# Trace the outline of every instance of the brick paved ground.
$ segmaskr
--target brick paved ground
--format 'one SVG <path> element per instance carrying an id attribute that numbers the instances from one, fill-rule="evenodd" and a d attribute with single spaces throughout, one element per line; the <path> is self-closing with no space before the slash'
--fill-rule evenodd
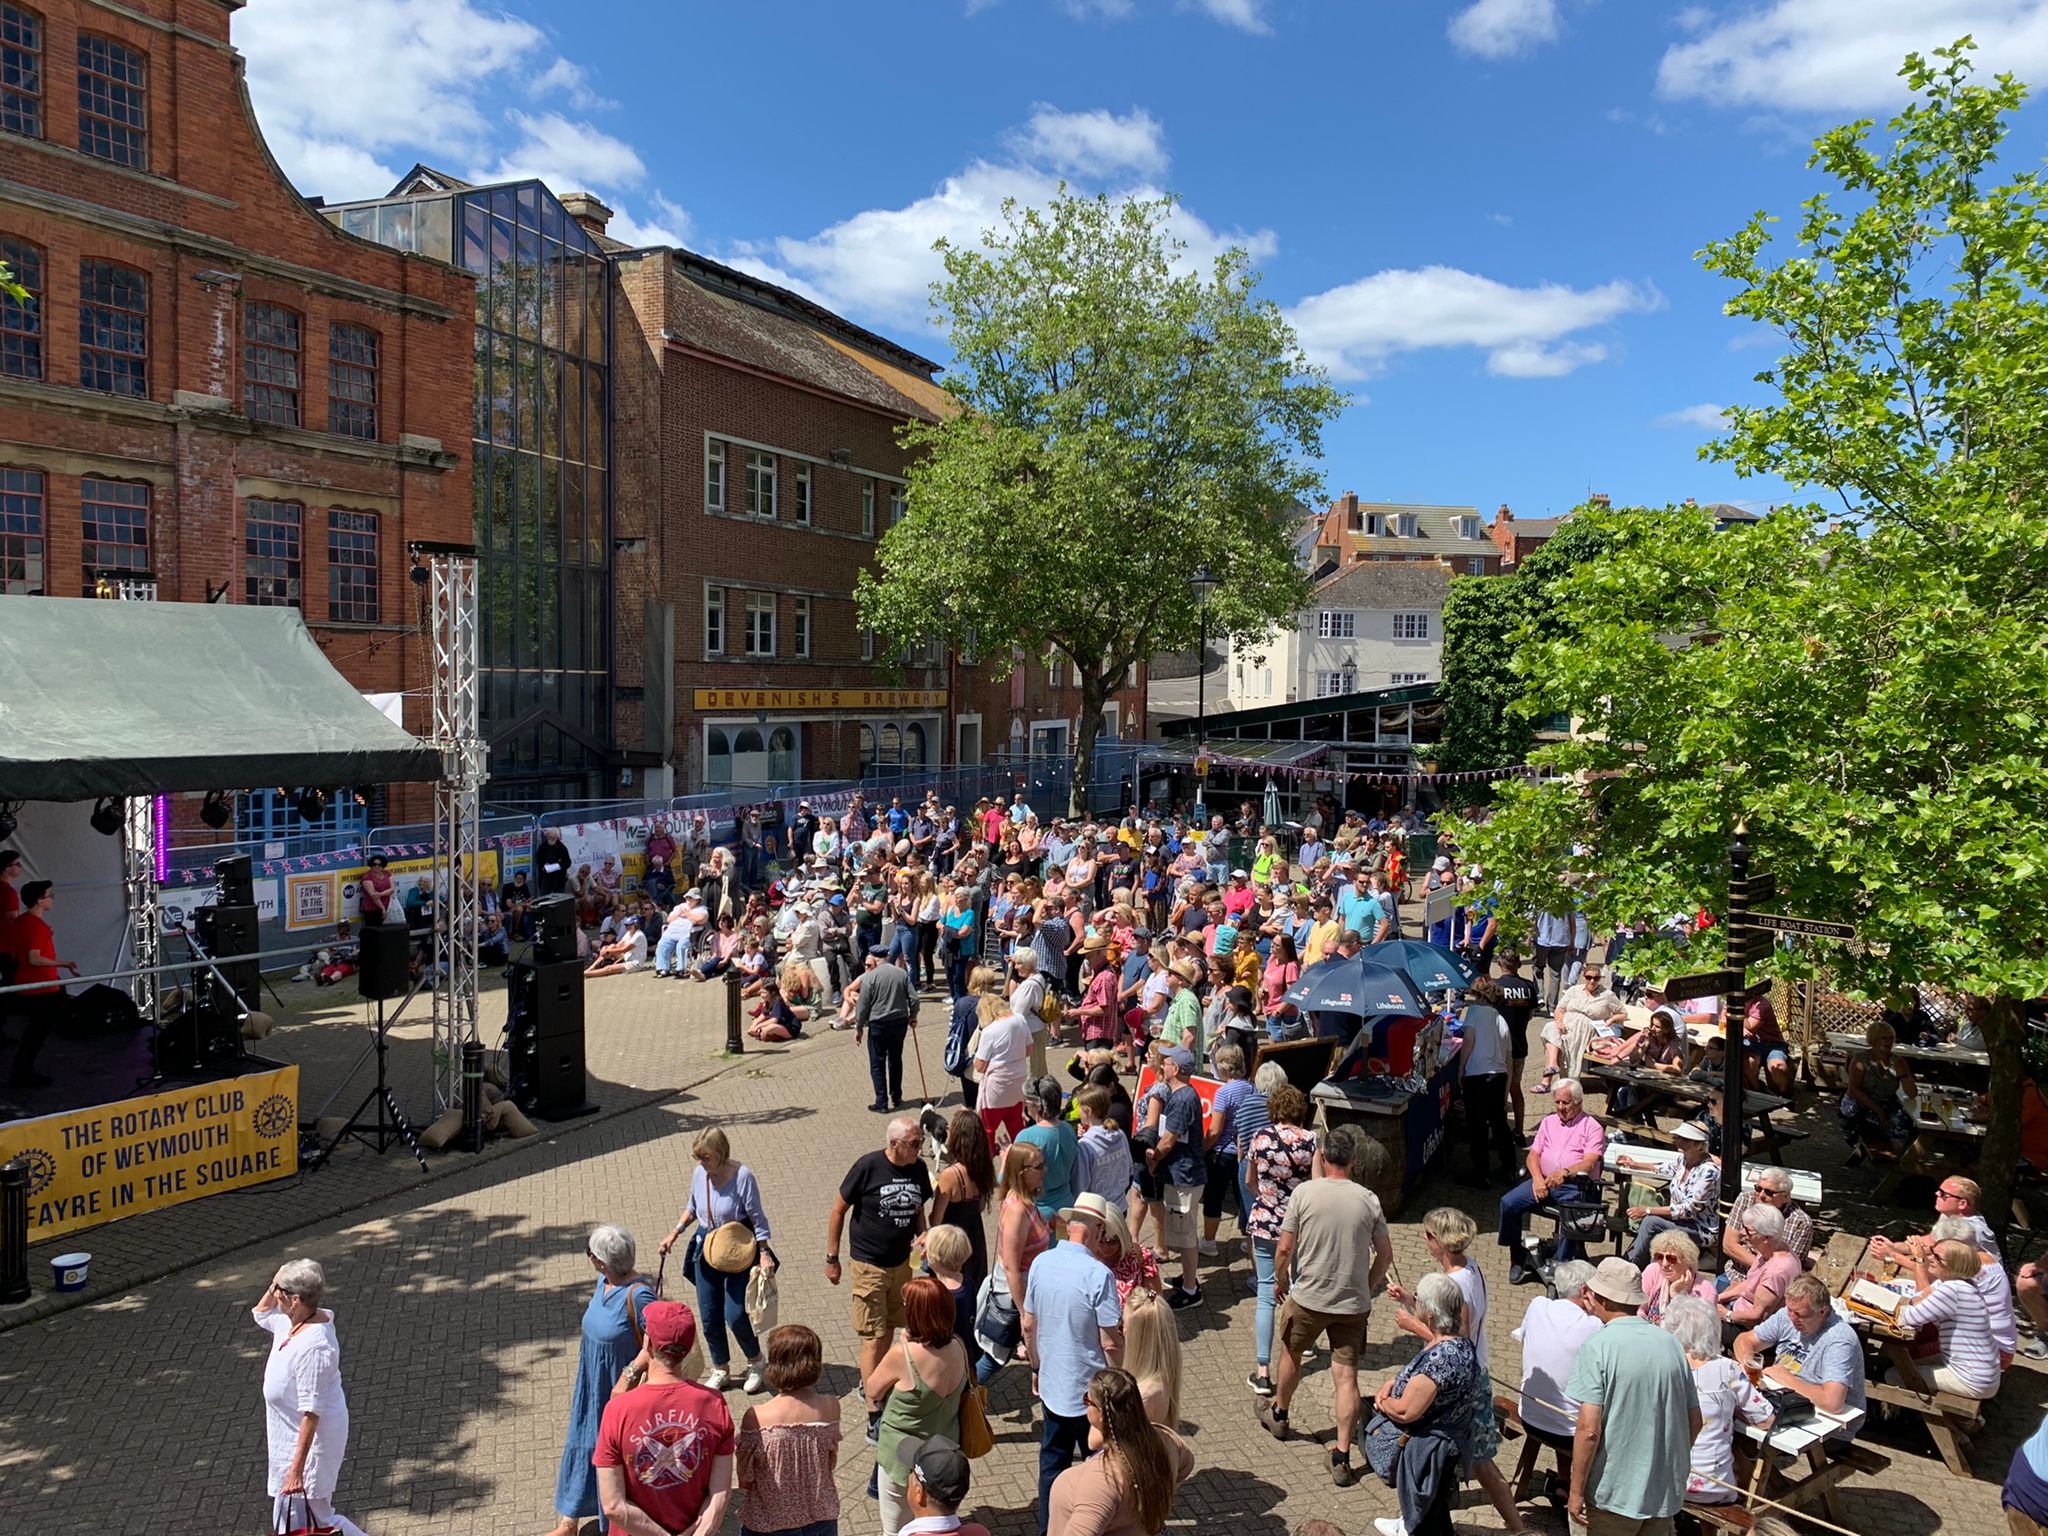
<path id="1" fill-rule="evenodd" d="M 589 1271 L 582 1250 L 589 1226 L 610 1219 L 650 1238 L 672 1223 L 686 1184 L 689 1132 L 716 1121 L 760 1177 L 786 1259 L 782 1316 L 818 1327 L 833 1362 L 828 1387 L 852 1392 L 854 1346 L 843 1293 L 826 1287 L 818 1261 L 829 1191 L 854 1155 L 880 1143 L 881 1121 L 865 1112 L 864 1062 L 845 1033 L 721 1061 L 722 1017 L 713 991 L 628 977 L 591 986 L 594 1095 L 610 1110 L 480 1161 L 448 1156 L 424 1186 L 410 1161 L 351 1151 L 333 1168 L 279 1192 L 228 1195 L 98 1229 L 86 1239 L 108 1296 L 17 1329 L 0 1342 L 0 1529 L 176 1533 L 257 1528 L 262 1516 L 261 1338 L 245 1313 L 280 1258 L 305 1252 L 327 1265 L 342 1337 L 354 1432 L 338 1503 L 373 1534 L 545 1531 Z M 1227 1521 L 1249 1536 L 1276 1536 L 1317 1515 L 1356 1535 L 1394 1502 L 1375 1482 L 1335 1490 L 1322 1464 L 1331 1411 L 1326 1372 L 1312 1371 L 1297 1402 L 1296 1421 L 1311 1438 L 1278 1447 L 1256 1428 L 1246 1386 L 1253 1310 L 1243 1257 L 1209 1266 L 1206 1306 L 1184 1315 L 1187 1418 L 1201 1468 L 1176 1501 L 1175 1529 Z M 1893 1470 L 1845 1495 L 1853 1529 L 1993 1536 L 2002 1529 L 1996 1486 L 2014 1446 L 2040 1422 L 2048 1377 L 2024 1365 L 2011 1374 L 1978 1442 L 1978 1480 L 1951 1479 L 1914 1428 L 1883 1436 Z M 973 1512 L 1001 1536 L 1031 1531 L 1036 1441 L 1014 1370 L 995 1389 L 996 1454 L 978 1465 Z M 1427 1263 L 1415 1218 L 1435 1202 L 1462 1204 L 1490 1228 L 1491 1202 L 1439 1173 L 1417 1195 L 1395 1233 L 1402 1273 L 1412 1279 Z M 1510 1290 L 1497 1248 L 1478 1254 L 1492 1290 L 1492 1369 L 1513 1380 L 1518 1356 L 1509 1331 L 1533 1290 Z M 874 1529 L 857 1414 L 849 1405 L 842 1483 L 848 1532 Z M 301 1025 L 309 1079 L 331 1078 L 350 1053 L 335 1024 Z M 1411 1353 L 1384 1316 L 1375 1320 L 1366 1363 L 1373 1383 Z M 1824 1221 L 1867 1227 L 1874 1213 L 1902 1230 L 1906 1212 L 1870 1213 L 1831 1194 Z M 1467 1507 L 1458 1524 L 1497 1530 L 1491 1509 Z M 1817 1161 L 1834 1136 L 1809 1103 Z M 939 1042 L 933 1027 L 922 1042 L 935 1088 Z M 1530 1523 L 1560 1533 L 1564 1522 L 1539 1505 Z M 635 1100 L 678 1084 L 696 1085 L 656 1103 Z M 1830 1170 L 1852 1192 L 1872 1181 Z M 170 1269 L 178 1250 L 206 1258 Z"/>

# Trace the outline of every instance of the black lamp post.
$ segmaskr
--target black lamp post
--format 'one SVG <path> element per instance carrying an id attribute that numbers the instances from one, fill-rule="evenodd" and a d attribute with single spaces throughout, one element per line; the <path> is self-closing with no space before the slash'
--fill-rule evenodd
<path id="1" fill-rule="evenodd" d="M 1197 663 L 1197 803 L 1198 813 L 1205 803 L 1206 773 L 1200 762 L 1206 755 L 1205 729 L 1206 635 L 1206 612 L 1209 596 L 1222 582 L 1205 563 L 1198 565 L 1189 579 L 1190 588 L 1198 600 L 1200 621 Z"/>

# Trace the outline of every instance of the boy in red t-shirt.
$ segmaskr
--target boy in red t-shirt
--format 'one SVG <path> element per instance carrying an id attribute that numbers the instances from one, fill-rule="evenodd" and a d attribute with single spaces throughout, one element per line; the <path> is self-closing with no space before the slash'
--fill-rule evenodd
<path id="1" fill-rule="evenodd" d="M 638 1533 L 654 1528 L 666 1533 L 696 1532 L 711 1536 L 722 1526 L 731 1495 L 735 1441 L 734 1425 L 723 1395 L 680 1375 L 696 1336 L 696 1320 L 687 1305 L 659 1300 L 642 1309 L 647 1383 L 610 1398 L 603 1412 L 594 1458 L 602 1511 L 614 1529 Z"/>

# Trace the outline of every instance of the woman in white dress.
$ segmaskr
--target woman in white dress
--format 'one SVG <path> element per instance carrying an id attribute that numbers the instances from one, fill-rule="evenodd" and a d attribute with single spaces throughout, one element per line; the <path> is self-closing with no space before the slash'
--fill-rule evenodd
<path id="1" fill-rule="evenodd" d="M 321 1307 L 325 1274 L 315 1261 L 294 1258 L 283 1265 L 253 1311 L 253 1321 L 275 1339 L 266 1359 L 263 1388 L 267 1425 L 268 1459 L 267 1491 L 274 1497 L 273 1520 L 276 1528 L 296 1528 L 301 1524 L 332 1527 L 344 1536 L 366 1536 L 362 1529 L 334 1512 L 332 1499 L 348 1438 L 349 1416 L 339 1374 L 339 1349 L 332 1312 Z M 284 1522 L 288 1507 L 293 1520 Z"/>

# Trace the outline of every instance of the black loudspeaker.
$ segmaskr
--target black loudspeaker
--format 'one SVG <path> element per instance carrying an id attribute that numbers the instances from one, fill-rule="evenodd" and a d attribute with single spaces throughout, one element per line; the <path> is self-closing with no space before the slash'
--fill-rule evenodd
<path id="1" fill-rule="evenodd" d="M 215 874 L 221 889 L 220 905 L 229 907 L 254 905 L 253 870 L 251 856 L 243 853 L 220 857 L 215 864 Z"/>
<path id="2" fill-rule="evenodd" d="M 143 1021 L 134 1000 L 128 993 L 110 985 L 98 984 L 83 989 L 71 1002 L 71 1022 L 84 1034 L 127 1034 L 139 1028 Z"/>
<path id="3" fill-rule="evenodd" d="M 224 905 L 199 908 L 193 913 L 199 940 L 208 955 L 213 957 L 255 954 L 259 946 L 257 908 L 252 905 Z M 253 1011 L 259 1007 L 261 989 L 260 962 L 252 959 L 216 964 L 216 968 L 227 981 L 245 1009 Z"/>
<path id="4" fill-rule="evenodd" d="M 364 925 L 360 931 L 357 973 L 360 995 L 366 999 L 383 1000 L 403 997 L 410 988 L 410 934 L 403 925 L 379 922 Z"/>
<path id="5" fill-rule="evenodd" d="M 511 968 L 507 1033 L 511 1060 L 511 1092 L 522 1108 L 543 1118 L 561 1119 L 593 1110 L 585 1096 L 586 1078 L 582 963 L 571 961 Z"/>
<path id="6" fill-rule="evenodd" d="M 540 966 L 577 960 L 575 898 L 567 892 L 537 899 L 532 903 L 529 914 L 533 939 L 533 958 Z"/>

